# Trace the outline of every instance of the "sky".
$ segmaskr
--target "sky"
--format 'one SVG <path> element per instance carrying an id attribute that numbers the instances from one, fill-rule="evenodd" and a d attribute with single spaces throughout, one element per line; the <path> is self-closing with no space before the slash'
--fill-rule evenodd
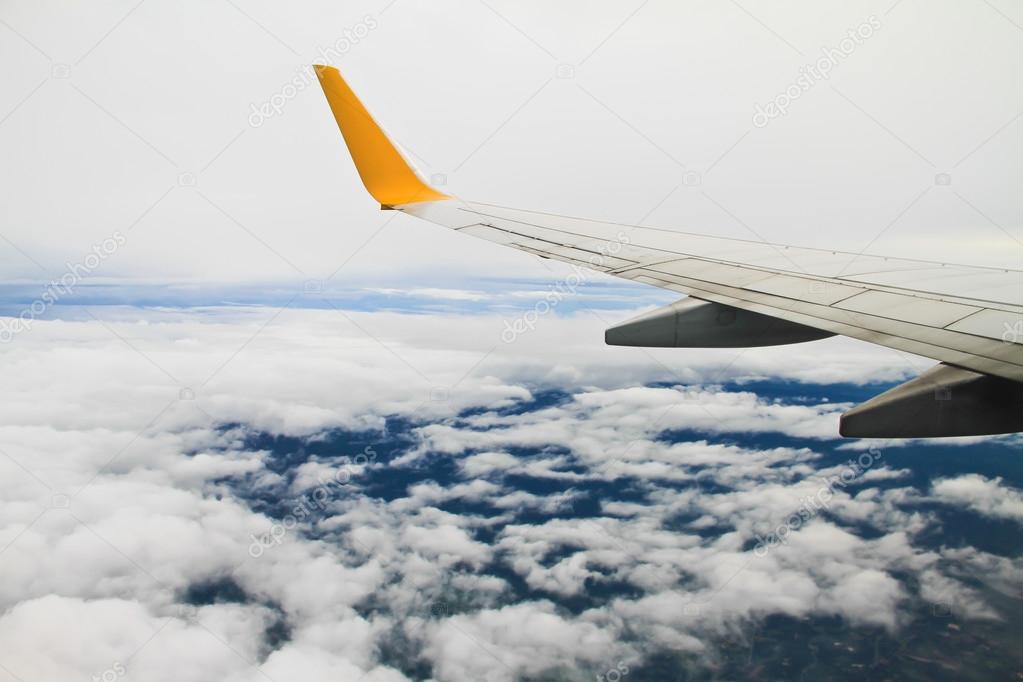
<path id="1" fill-rule="evenodd" d="M 1004 679 L 1023 670 L 1017 647 L 1023 578 L 1023 477 L 1018 436 L 920 441 L 853 441 L 836 437 L 842 411 L 930 367 L 933 361 L 840 337 L 780 348 L 684 350 L 605 347 L 603 329 L 674 298 L 674 294 L 594 274 L 551 309 L 537 306 L 570 269 L 378 208 L 362 187 L 311 70 L 311 63 L 334 63 L 431 184 L 462 198 L 529 209 L 779 243 L 1016 268 L 1022 251 L 1023 10 L 1003 0 L 843 2 L 506 2 L 494 0 L 266 3 L 241 0 L 0 3 L 0 376 L 0 681 L 488 680 L 843 679 Z"/>
<path id="2" fill-rule="evenodd" d="M 1018 146 L 1023 98 L 1019 10 L 1005 1 L 764 3 L 760 2 L 512 3 L 492 1 L 296 3 L 244 2 L 174 3 L 149 1 L 69 4 L 5 2 L 0 12 L 5 88 L 0 94 L 4 243 L 0 256 L 8 280 L 56 277 L 118 230 L 127 240 L 93 277 L 207 283 L 379 278 L 381 286 L 411 277 L 546 276 L 530 258 L 380 212 L 362 188 L 308 65 L 318 60 L 334 63 L 425 175 L 462 199 L 775 242 L 985 264 L 1014 264 L 1021 253 Z M 800 91 L 781 116 L 754 117 L 792 87 Z M 826 54 L 838 55 L 825 74 L 797 85 Z M 865 28 L 870 37 L 843 45 L 849 34 Z"/>

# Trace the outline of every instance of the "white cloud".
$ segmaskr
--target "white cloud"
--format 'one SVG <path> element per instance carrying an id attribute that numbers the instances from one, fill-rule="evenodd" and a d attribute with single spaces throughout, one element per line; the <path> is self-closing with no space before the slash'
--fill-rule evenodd
<path id="1" fill-rule="evenodd" d="M 432 288 L 414 288 L 406 289 L 384 288 L 372 288 L 367 291 L 389 295 L 396 295 L 429 298 L 453 301 L 485 301 L 489 295 L 481 291 L 458 289 Z"/>
<path id="2" fill-rule="evenodd" d="M 612 633 L 593 624 L 579 620 L 568 620 L 558 614 L 551 602 L 530 602 L 497 609 L 486 609 L 470 615 L 457 615 L 439 623 L 409 624 L 409 629 L 425 629 L 426 654 L 440 663 L 438 671 L 442 679 L 503 681 L 515 679 L 522 675 L 537 675 L 558 668 L 572 669 L 578 667 L 598 669 L 601 663 L 623 656 L 629 650 L 616 641 Z"/>
<path id="3" fill-rule="evenodd" d="M 1000 476 L 992 479 L 979 474 L 968 474 L 957 477 L 941 479 L 933 483 L 931 492 L 936 499 L 946 503 L 964 507 L 985 516 L 1023 521 L 1023 493 L 1016 489 L 1003 484 L 1003 480 Z"/>

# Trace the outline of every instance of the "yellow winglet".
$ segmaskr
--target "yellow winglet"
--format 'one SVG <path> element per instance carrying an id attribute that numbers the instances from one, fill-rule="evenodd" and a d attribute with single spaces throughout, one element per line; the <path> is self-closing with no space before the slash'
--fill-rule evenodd
<path id="1" fill-rule="evenodd" d="M 315 71 L 364 185 L 371 195 L 385 208 L 397 205 L 451 199 L 448 195 L 438 192 L 423 182 L 382 130 L 353 92 L 336 68 L 322 65 L 315 65 Z"/>

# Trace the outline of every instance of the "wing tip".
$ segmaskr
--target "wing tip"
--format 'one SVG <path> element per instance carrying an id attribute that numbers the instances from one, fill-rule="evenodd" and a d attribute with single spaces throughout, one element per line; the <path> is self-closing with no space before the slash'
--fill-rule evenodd
<path id="1" fill-rule="evenodd" d="M 314 64 L 314 70 L 361 178 L 368 192 L 380 203 L 382 208 L 408 204 L 446 200 L 453 198 L 435 189 L 423 181 L 367 110 L 336 67 L 322 64 Z"/>

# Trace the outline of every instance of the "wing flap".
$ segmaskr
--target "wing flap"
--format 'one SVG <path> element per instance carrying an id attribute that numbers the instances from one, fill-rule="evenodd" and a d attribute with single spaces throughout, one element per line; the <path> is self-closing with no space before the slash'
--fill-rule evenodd
<path id="1" fill-rule="evenodd" d="M 835 307 L 850 311 L 871 314 L 891 319 L 902 320 L 932 327 L 944 328 L 981 310 L 979 307 L 903 294 L 877 290 L 865 290 L 855 296 L 835 303 Z"/>

